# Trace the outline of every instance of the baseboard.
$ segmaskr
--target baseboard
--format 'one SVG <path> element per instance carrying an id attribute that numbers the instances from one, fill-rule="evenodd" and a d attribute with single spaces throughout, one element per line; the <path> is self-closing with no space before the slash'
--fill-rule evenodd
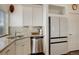
<path id="1" fill-rule="evenodd" d="M 41 52 L 37 53 L 31 53 L 31 55 L 45 55 L 45 53 Z"/>
<path id="2" fill-rule="evenodd" d="M 65 54 L 61 54 L 63 55 L 67 55 L 71 53 L 72 52 L 79 51 L 79 50 L 72 50 L 74 51 L 70 51 Z"/>

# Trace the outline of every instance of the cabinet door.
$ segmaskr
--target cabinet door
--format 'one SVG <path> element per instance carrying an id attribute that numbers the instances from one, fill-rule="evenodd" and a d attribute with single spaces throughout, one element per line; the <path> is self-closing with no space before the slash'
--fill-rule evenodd
<path id="1" fill-rule="evenodd" d="M 16 55 L 23 55 L 24 53 L 24 44 L 23 40 L 19 40 L 17 41 L 16 42 Z"/>
<path id="2" fill-rule="evenodd" d="M 43 11 L 41 6 L 33 6 L 33 26 L 42 26 L 43 24 Z"/>
<path id="3" fill-rule="evenodd" d="M 51 29 L 50 28 L 51 37 L 59 37 L 59 17 L 57 16 L 52 16 L 51 19 L 50 23 L 51 22 L 50 24 L 52 25 L 50 25 Z"/>
<path id="4" fill-rule="evenodd" d="M 19 55 L 27 55 L 31 53 L 31 47 L 30 38 L 24 38 L 26 39 L 18 40 L 16 43 L 16 54 Z"/>
<path id="5" fill-rule="evenodd" d="M 63 42 L 63 43 L 51 44 L 51 55 L 58 55 L 67 53 L 68 48 L 67 50 L 68 45 L 67 47 L 68 42 L 67 44 L 67 42 Z"/>
<path id="6" fill-rule="evenodd" d="M 66 30 L 68 30 L 68 26 L 67 19 L 66 17 L 60 17 L 60 36 L 67 36 L 68 31 Z"/>
<path id="7" fill-rule="evenodd" d="M 31 42 L 30 38 L 25 38 L 24 41 L 24 45 L 25 43 L 24 48 L 24 54 L 27 55 L 31 54 Z"/>
<path id="8" fill-rule="evenodd" d="M 32 24 L 32 6 L 24 6 L 23 9 L 23 26 L 31 26 Z"/>

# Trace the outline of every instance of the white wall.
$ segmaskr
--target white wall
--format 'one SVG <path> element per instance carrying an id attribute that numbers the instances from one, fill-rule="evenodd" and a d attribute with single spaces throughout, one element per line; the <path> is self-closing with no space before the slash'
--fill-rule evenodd
<path id="1" fill-rule="evenodd" d="M 69 37 L 68 41 L 69 45 L 68 44 L 69 51 L 75 50 L 79 50 L 79 45 L 78 47 L 79 43 L 79 11 L 78 13 L 79 9 L 75 10 L 77 11 L 73 11 L 72 8 L 72 6 L 71 5 L 67 5 L 67 7 L 68 15 L 67 13 L 68 19 L 69 31 Z M 78 7 L 79 8 L 79 4 Z"/>
<path id="2" fill-rule="evenodd" d="M 77 50 L 78 49 L 77 45 L 78 39 L 77 34 L 79 33 L 78 30 L 78 25 L 77 25 L 79 21 L 78 21 L 77 17 L 78 19 L 77 15 L 71 14 L 69 14 L 68 18 L 69 16 L 69 41 L 68 39 L 69 43 L 69 48 L 70 52 L 72 50 Z"/>

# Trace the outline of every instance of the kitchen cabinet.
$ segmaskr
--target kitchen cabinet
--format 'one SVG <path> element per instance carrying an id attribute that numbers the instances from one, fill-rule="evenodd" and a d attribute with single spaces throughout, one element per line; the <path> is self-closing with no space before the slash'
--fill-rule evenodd
<path id="1" fill-rule="evenodd" d="M 26 55 L 31 53 L 31 42 L 30 38 L 25 38 L 24 41 L 25 42 L 24 45 L 24 54 Z"/>
<path id="2" fill-rule="evenodd" d="M 27 55 L 31 53 L 31 44 L 30 46 L 31 42 L 30 44 L 30 38 L 26 38 L 16 41 L 16 55 Z"/>
<path id="3" fill-rule="evenodd" d="M 36 5 L 25 5 L 23 8 L 23 26 L 42 26 L 43 24 L 43 11 L 42 6 Z"/>
<path id="4" fill-rule="evenodd" d="M 17 42 L 16 40 L 16 55 L 23 55 L 24 53 L 24 42 L 22 40 L 18 40 Z"/>
<path id="5" fill-rule="evenodd" d="M 67 47 L 68 49 L 67 45 L 68 43 L 67 42 L 63 42 L 63 43 L 51 44 L 51 48 L 49 49 L 51 49 L 51 53 L 49 54 L 54 55 L 58 55 L 67 53 Z"/>
<path id="6" fill-rule="evenodd" d="M 33 6 L 33 26 L 42 26 L 43 24 L 43 11 L 42 6 Z"/>
<path id="7" fill-rule="evenodd" d="M 23 9 L 23 26 L 32 26 L 32 6 L 24 6 Z"/>
<path id="8" fill-rule="evenodd" d="M 15 55 L 16 54 L 15 43 L 12 44 L 12 45 L 7 48 L 2 52 L 1 51 L 1 55 Z"/>

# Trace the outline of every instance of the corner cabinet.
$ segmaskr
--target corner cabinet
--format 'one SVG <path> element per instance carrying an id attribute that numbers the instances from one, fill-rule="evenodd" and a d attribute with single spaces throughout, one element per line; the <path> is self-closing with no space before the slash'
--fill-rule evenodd
<path id="1" fill-rule="evenodd" d="M 23 10 L 23 26 L 42 26 L 43 24 L 43 10 L 42 6 L 38 5 L 24 5 Z"/>

